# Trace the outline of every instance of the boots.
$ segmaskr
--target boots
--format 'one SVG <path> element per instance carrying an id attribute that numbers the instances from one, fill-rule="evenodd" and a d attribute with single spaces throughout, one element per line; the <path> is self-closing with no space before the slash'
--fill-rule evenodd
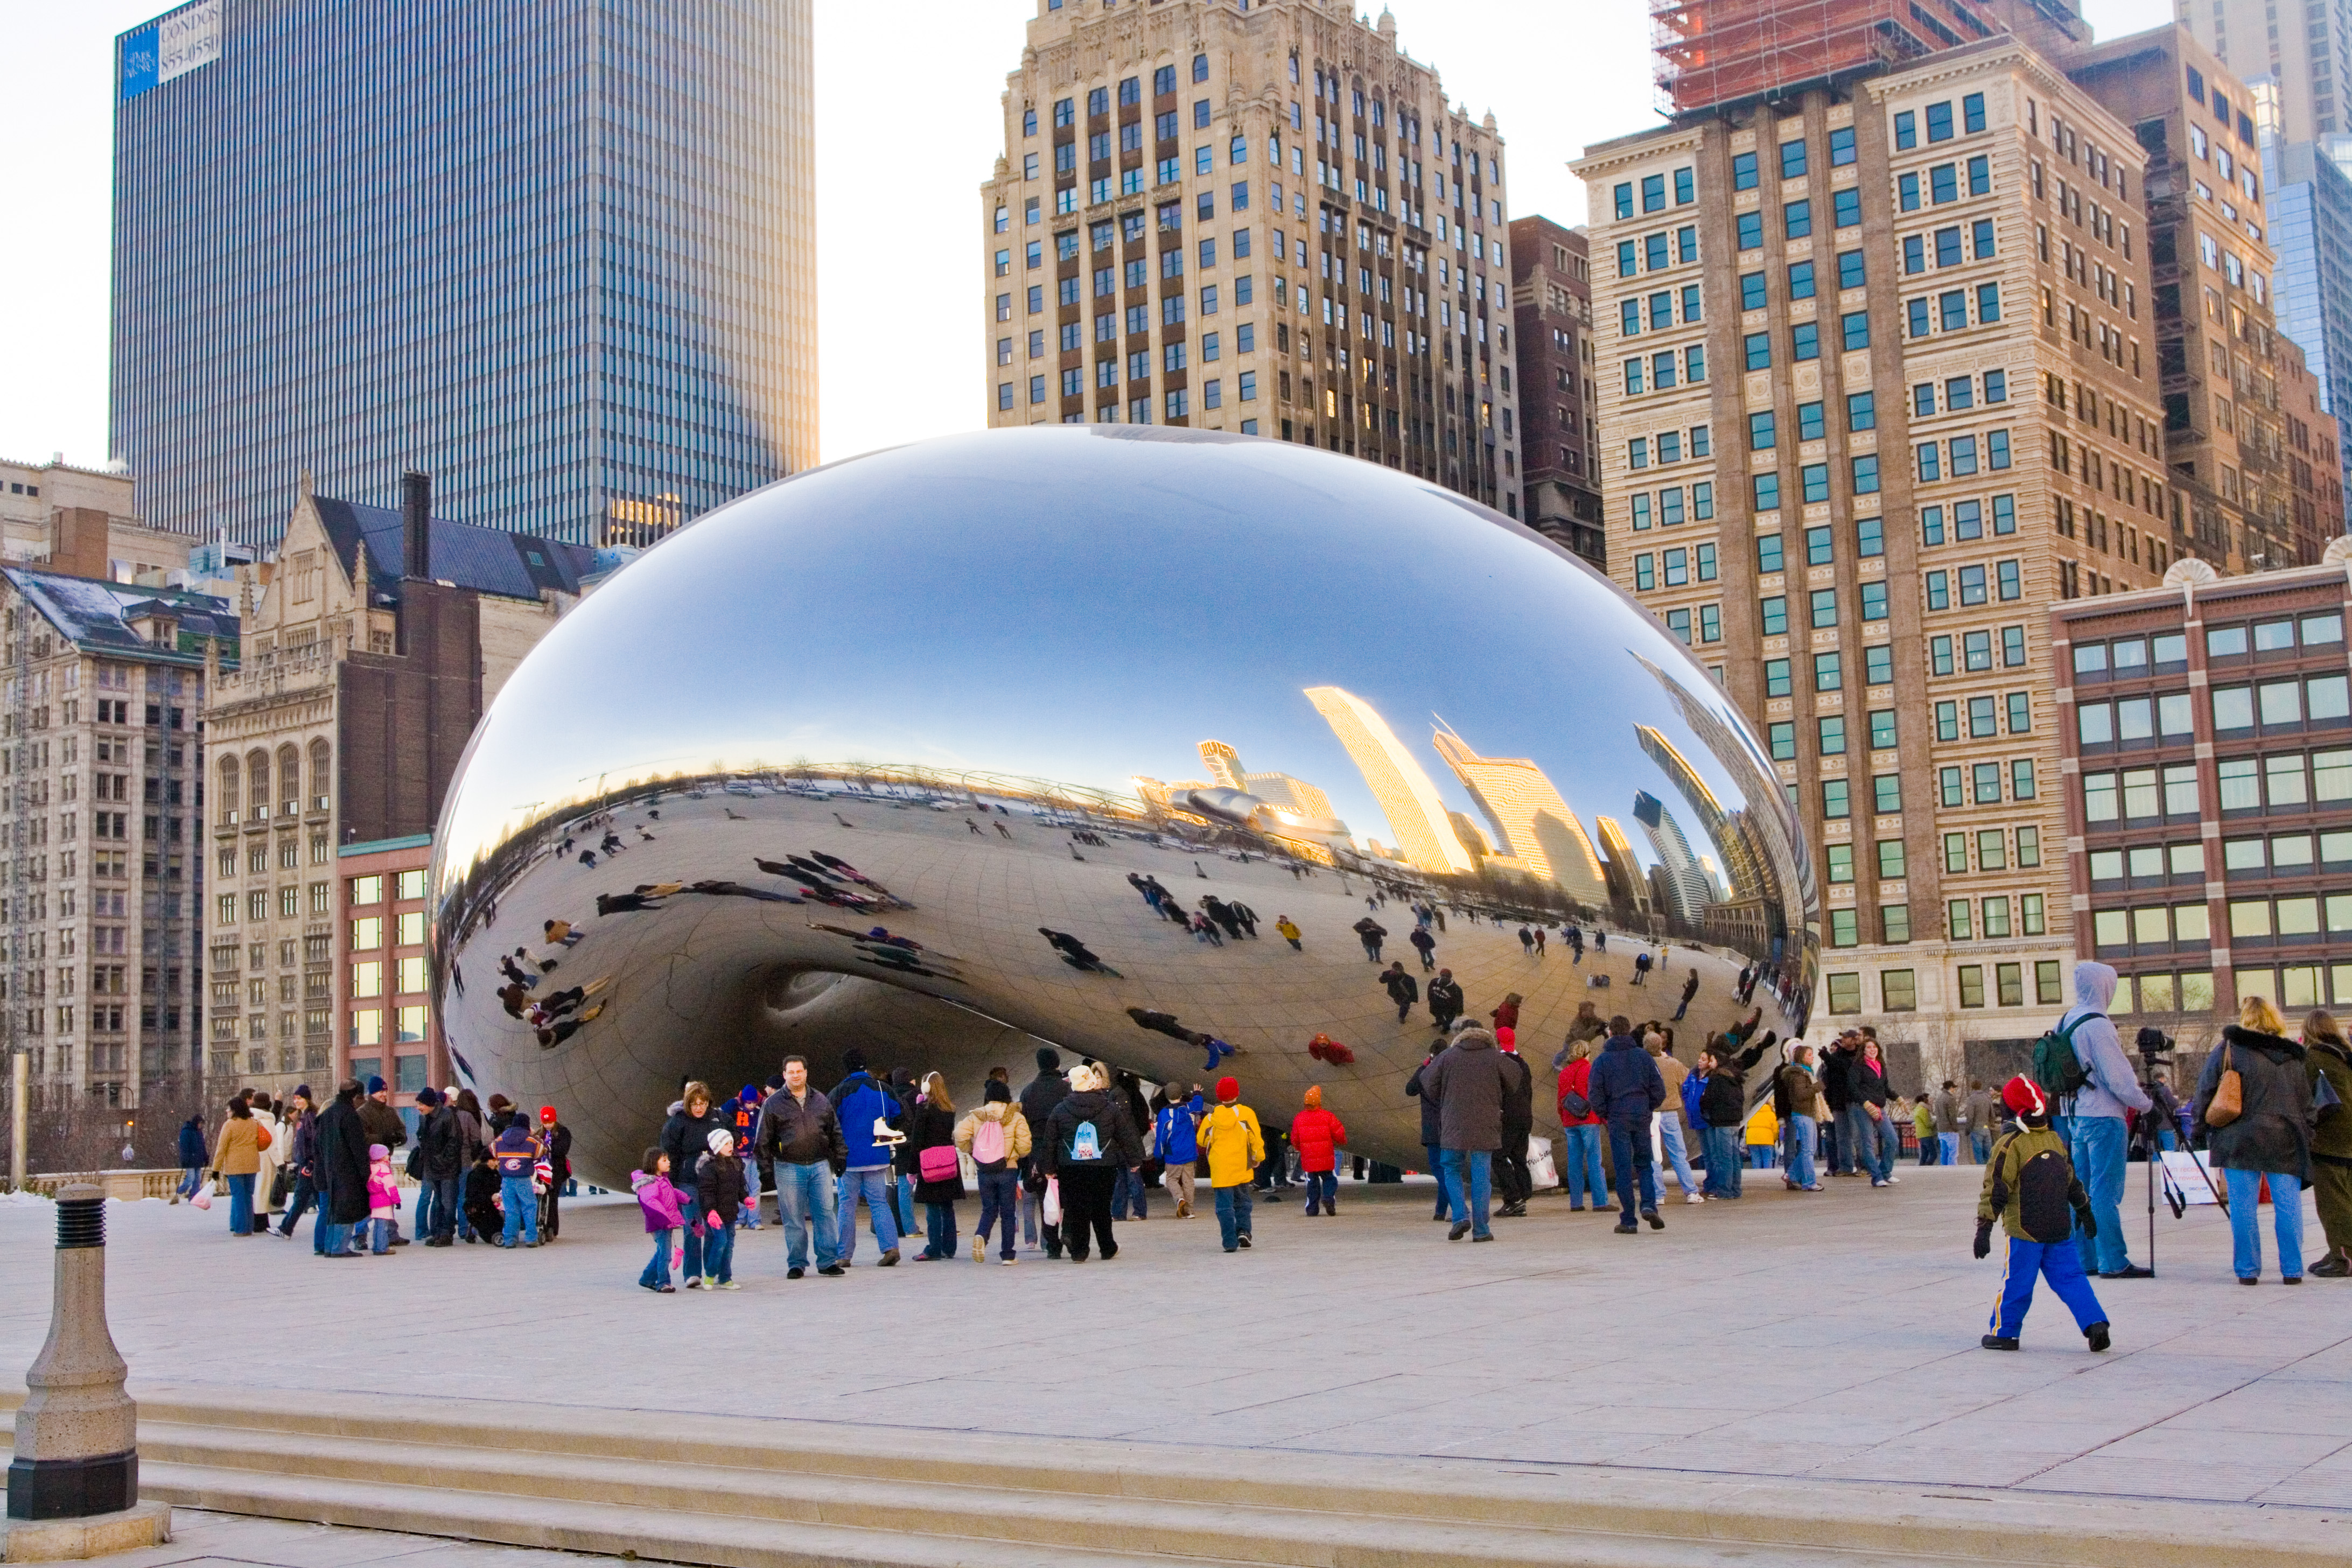
<path id="1" fill-rule="evenodd" d="M 2318 1263 L 2310 1267 L 2306 1271 L 2313 1276 L 2326 1278 L 2345 1278 L 2352 1275 L 2352 1257 L 2347 1257 L 2347 1249 L 2339 1248 L 2331 1252 Z"/>

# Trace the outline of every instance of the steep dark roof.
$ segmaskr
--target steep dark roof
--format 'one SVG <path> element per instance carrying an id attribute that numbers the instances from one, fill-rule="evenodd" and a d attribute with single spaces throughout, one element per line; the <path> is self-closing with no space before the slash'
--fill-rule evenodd
<path id="1" fill-rule="evenodd" d="M 10 584 L 68 639 L 84 651 L 175 664 L 202 665 L 205 638 L 224 638 L 223 663 L 234 668 L 240 626 L 228 602 L 210 595 L 178 590 L 163 590 L 15 566 L 4 573 Z M 159 646 L 140 636 L 128 623 L 140 615 L 166 615 L 177 622 L 178 635 L 173 647 Z"/>
<path id="2" fill-rule="evenodd" d="M 428 521 L 433 578 L 483 594 L 536 601 L 544 588 L 579 595 L 581 576 L 592 570 L 592 550 L 530 535 L 435 518 Z M 397 509 L 367 506 L 321 497 L 313 499 L 316 510 L 347 574 L 357 575 L 357 550 L 366 548 L 372 602 L 380 606 L 397 605 L 404 566 L 403 518 Z"/>

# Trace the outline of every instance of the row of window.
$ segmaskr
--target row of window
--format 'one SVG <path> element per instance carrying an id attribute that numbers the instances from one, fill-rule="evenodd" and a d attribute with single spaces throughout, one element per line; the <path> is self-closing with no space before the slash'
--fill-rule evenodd
<path id="1" fill-rule="evenodd" d="M 1706 380 L 1705 349 L 1702 344 L 1693 344 L 1682 349 L 1664 351 L 1646 357 L 1637 356 L 1623 361 L 1624 387 L 1628 395 L 1638 395 L 1646 391 L 1671 391 L 1678 383 L 1696 384 Z"/>
<path id="2" fill-rule="evenodd" d="M 1863 220 L 1861 194 L 1857 188 L 1846 187 L 1831 192 L 1831 219 L 1832 230 L 1841 231 L 1860 226 Z M 1788 240 L 1806 238 L 1814 233 L 1814 209 L 1811 198 L 1801 198 L 1786 203 L 1781 209 L 1783 237 Z M 1753 210 L 1735 215 L 1736 247 L 1742 253 L 1759 250 L 1765 242 L 1764 215 Z"/>
<path id="3" fill-rule="evenodd" d="M 1672 231 L 1661 230 L 1635 239 L 1621 240 L 1617 247 L 1617 277 L 1634 277 L 1638 272 L 1661 270 L 1669 267 L 1695 263 L 1700 258 L 1696 226 L 1684 226 Z"/>
<path id="4" fill-rule="evenodd" d="M 1828 463 L 1801 465 L 1798 476 L 1798 496 L 1802 504 L 1826 503 L 1831 498 Z M 1881 488 L 1879 460 L 1875 454 L 1864 454 L 1849 458 L 1850 494 L 1859 496 L 1878 493 Z M 1779 510 L 1782 503 L 1781 478 L 1776 471 L 1751 475 L 1751 499 L 1754 510 L 1759 513 Z"/>
<path id="5" fill-rule="evenodd" d="M 1692 283 L 1675 290 L 1660 290 L 1650 293 L 1646 299 L 1630 297 L 1621 303 L 1621 336 L 1638 336 L 1645 328 L 1653 332 L 1679 323 L 1695 324 L 1702 320 L 1701 287 Z"/>
<path id="6" fill-rule="evenodd" d="M 352 964 L 352 997 L 362 999 L 383 995 L 387 967 L 383 962 L 371 960 L 357 962 Z M 425 957 L 417 956 L 396 959 L 392 970 L 396 991 L 400 994 L 423 993 L 426 988 Z"/>
<path id="7" fill-rule="evenodd" d="M 1998 939 L 2013 935 L 2036 936 L 2046 934 L 2046 917 L 2043 895 L 2029 894 L 2017 897 L 2016 923 L 2011 922 L 2011 899 L 2005 895 L 1974 900 L 1964 899 L 1947 901 L 1947 933 L 1951 940 Z"/>
<path id="8" fill-rule="evenodd" d="M 1795 409 L 1797 439 L 1801 443 L 1826 438 L 1825 406 L 1820 400 L 1798 404 Z M 1766 450 L 1777 447 L 1780 430 L 1775 411 L 1762 410 L 1748 415 L 1749 450 Z M 1846 403 L 1848 432 L 1874 430 L 1874 395 L 1870 393 L 1849 394 Z"/>
<path id="9" fill-rule="evenodd" d="M 1825 756 L 1844 755 L 1848 748 L 1848 716 L 1842 714 L 1820 715 L 1815 721 L 1817 753 Z M 1895 710 L 1875 710 L 1866 715 L 1866 742 L 1872 751 L 1891 750 L 1897 744 L 1897 722 Z M 1768 747 L 1775 761 L 1792 761 L 1797 758 L 1794 721 L 1774 721 L 1768 725 Z"/>
<path id="10" fill-rule="evenodd" d="M 1947 378 L 1941 384 L 1943 412 L 1961 412 L 1975 406 L 1979 384 L 1982 391 L 1981 401 L 1988 405 L 2003 404 L 2007 401 L 2005 371 L 1997 369 L 1985 372 L 1979 379 L 1965 375 Z M 1938 413 L 1938 384 L 1928 382 L 1916 384 L 1913 390 L 1913 413 L 1916 417 L 1929 417 Z"/>
<path id="11" fill-rule="evenodd" d="M 1678 206 L 1691 205 L 1695 199 L 1695 171 L 1690 165 L 1672 170 L 1671 176 L 1664 173 L 1642 177 L 1639 182 L 1640 211 L 1644 215 L 1666 208 L 1668 182 L 1671 177 L 1674 205 Z M 1635 182 L 1628 181 L 1616 184 L 1612 192 L 1612 205 L 1615 217 L 1621 220 L 1635 216 Z"/>
<path id="12" fill-rule="evenodd" d="M 1650 467 L 1653 452 L 1659 466 L 1665 466 L 1679 462 L 1687 455 L 1691 459 L 1711 457 L 1710 426 L 1701 425 L 1688 427 L 1687 434 L 1680 429 L 1660 432 L 1654 437 L 1636 437 L 1630 439 L 1627 447 L 1627 461 L 1629 468 L 1639 469 Z"/>
<path id="13" fill-rule="evenodd" d="M 1801 537 L 1806 566 L 1830 565 L 1833 559 L 1833 525 L 1822 524 L 1804 528 Z M 1856 554 L 1863 559 L 1876 558 L 1884 554 L 1883 519 L 1871 517 L 1854 520 L 1853 524 Z M 1758 568 L 1759 574 L 1778 574 L 1787 568 L 1788 561 L 1781 533 L 1776 532 L 1757 536 Z"/>
<path id="14" fill-rule="evenodd" d="M 1958 605 L 1965 608 L 1987 604 L 1989 593 L 2003 603 L 2021 599 L 2021 563 L 2017 559 L 2005 559 L 1987 564 L 1964 565 L 1955 569 L 1935 569 L 1925 574 L 1927 606 L 1929 611 L 1943 611 Z"/>
<path id="15" fill-rule="evenodd" d="M 1944 205 L 1959 200 L 1963 193 L 1970 196 L 1987 195 L 1992 191 L 1988 154 L 1969 157 L 1965 163 L 1948 163 L 1932 166 L 1923 174 L 1911 172 L 1897 176 L 1898 208 L 1905 213 L 1921 209 L 1923 192 L 1927 205 Z"/>
<path id="16" fill-rule="evenodd" d="M 1832 820 L 1849 820 L 1853 811 L 1854 782 L 1843 777 L 1822 780 L 1820 786 L 1824 818 Z M 1882 816 L 1899 814 L 1903 808 L 1900 774 L 1875 774 L 1869 780 L 1872 814 Z"/>
<path id="17" fill-rule="evenodd" d="M 2160 820 L 2195 821 L 2199 815 L 2199 784 L 2195 763 L 2180 763 L 2163 766 L 2084 773 L 2082 783 L 2085 823 L 2091 826 L 2153 823 Z"/>
<path id="18" fill-rule="evenodd" d="M 2267 837 L 2228 838 L 2221 841 L 2224 879 L 2305 875 L 2315 869 L 2335 873 L 2352 868 L 2352 831 L 2336 830 L 2318 833 L 2289 833 Z"/>
<path id="19" fill-rule="evenodd" d="M 1716 549 L 1712 543 L 1702 543 L 1689 549 L 1680 548 L 1669 549 L 1656 554 L 1645 552 L 1634 556 L 1634 574 L 1636 590 L 1647 590 L 1662 585 L 1668 587 L 1683 586 L 1694 581 L 1704 583 L 1717 580 Z"/>
<path id="20" fill-rule="evenodd" d="M 2342 614 L 2330 611 L 2303 616 L 2207 627 L 2206 635 L 2208 660 L 2289 654 L 2297 648 L 2336 649 L 2345 642 Z M 2150 674 L 2173 673 L 2187 669 L 2186 633 L 2166 633 L 2154 636 L 2075 645 L 2071 658 L 2077 681 L 2133 679 Z"/>
<path id="21" fill-rule="evenodd" d="M 2004 778 L 2009 785 L 2009 799 L 2019 803 L 2036 799 L 2035 763 L 2030 757 L 1941 767 L 1938 771 L 1938 799 L 1943 807 L 2002 804 Z M 2024 723 L 2030 717 L 2030 704 L 2024 693 L 2011 693 L 2006 698 L 2011 718 L 2021 721 L 2011 729 L 2011 733 L 2027 733 Z"/>
<path id="22" fill-rule="evenodd" d="M 1859 289 L 1866 285 L 1866 270 L 1864 253 L 1859 249 L 1839 253 L 1834 258 L 1836 287 L 1841 289 Z M 1788 298 L 1793 301 L 1817 297 L 1816 264 L 1811 260 L 1790 262 L 1786 268 Z M 1766 274 L 1760 270 L 1742 274 L 1738 279 L 1743 311 L 1765 309 L 1767 302 Z"/>
<path id="23" fill-rule="evenodd" d="M 1956 976 L 1958 1005 L 1966 1009 L 1988 1006 L 1987 969 L 1991 969 L 1991 1002 L 2001 1007 L 2026 1007 L 2025 966 L 2022 962 L 1957 965 Z M 1864 1011 L 1863 975 L 1857 972 L 1831 972 L 1824 974 L 1823 991 L 1827 1011 L 1832 1015 L 1853 1015 Z M 1879 970 L 1881 1011 L 1891 1013 L 1908 1012 L 1917 1008 L 1916 973 L 1911 969 Z M 2063 996 L 2060 961 L 2045 960 L 2032 962 L 2033 1006 L 2060 1005 Z M 2210 1006 L 2210 975 L 2207 974 L 2205 994 Z"/>
<path id="24" fill-rule="evenodd" d="M 2005 721 L 2007 733 L 2014 735 L 2031 733 L 2031 694 L 2023 689 L 2006 693 L 1987 694 L 1937 701 L 1932 710 L 1935 737 L 1939 742 L 1961 740 L 1964 722 L 1967 739 L 1986 739 L 1999 734 Z"/>
<path id="25" fill-rule="evenodd" d="M 289 885 L 277 889 L 278 919 L 302 918 L 307 905 L 299 888 Z M 266 922 L 269 918 L 269 895 L 267 889 L 254 889 L 245 895 L 242 903 L 250 922 Z M 218 893 L 215 900 L 215 919 L 218 925 L 230 926 L 237 924 L 240 897 L 234 892 Z M 322 882 L 310 884 L 306 912 L 311 916 L 329 914 L 328 884 Z"/>
<path id="26" fill-rule="evenodd" d="M 1969 289 L 1945 290 L 1932 297 L 1921 296 L 1906 301 L 1906 335 L 1912 340 L 1923 339 L 1936 333 L 1963 331 L 1972 324 L 1969 305 L 1972 293 L 1974 303 L 1973 325 L 1992 324 L 2002 320 L 2000 283 L 1987 282 Z"/>
<path id="27" fill-rule="evenodd" d="M 2217 763 L 2220 807 L 2225 816 L 2262 811 L 2301 811 L 2313 805 L 2330 806 L 2352 800 L 2352 750 L 2330 749 L 2305 752 L 2269 752 L 2260 757 L 2221 758 Z"/>
<path id="28" fill-rule="evenodd" d="M 1893 678 L 1891 644 L 1868 645 L 1863 651 L 1862 684 L 1867 687 L 1891 684 Z M 1842 653 L 1832 651 L 1812 654 L 1813 689 L 1818 692 L 1843 689 L 1843 665 Z M 1791 696 L 1792 661 L 1787 658 L 1765 660 L 1765 693 L 1769 698 Z"/>
<path id="29" fill-rule="evenodd" d="M 1956 133 L 1952 101 L 1943 100 L 1925 106 L 1924 111 L 1902 110 L 1894 116 L 1895 144 L 1897 151 L 1910 150 L 1917 145 L 1919 126 L 1923 116 L 1929 143 L 1953 139 Z M 1960 101 L 1960 126 L 1964 133 L 1982 132 L 1986 128 L 1986 100 L 1983 92 L 1967 94 Z"/>
<path id="30" fill-rule="evenodd" d="M 1808 144 L 1801 138 L 1780 142 L 1777 153 L 1782 179 L 1805 177 L 1809 168 Z M 1851 126 L 1833 129 L 1827 133 L 1831 167 L 1848 167 L 1856 162 L 1855 132 Z M 1733 155 L 1733 184 L 1735 190 L 1755 189 L 1759 184 L 1759 163 L 1758 153 L 1747 152 Z"/>
<path id="31" fill-rule="evenodd" d="M 1965 230 L 1958 225 L 1948 226 L 1925 234 L 1915 234 L 1903 237 L 1904 271 L 1906 276 L 1925 273 L 1931 263 L 1938 268 L 1960 265 L 1967 260 L 1989 260 L 1998 255 L 1994 220 L 1977 219 Z"/>
<path id="32" fill-rule="evenodd" d="M 1131 423 L 1150 424 L 1153 400 L 1149 395 L 1149 355 L 1139 353 L 1132 358 L 1143 364 L 1132 374 L 1128 389 L 1131 395 L 1141 383 L 1145 395 L 1129 397 Z M 1190 388 L 1176 388 L 1163 394 L 1164 418 L 1172 419 L 1189 417 L 1193 409 Z M 1200 408 L 1210 411 L 1223 407 L 1227 401 L 1223 378 L 1212 378 L 1199 384 Z M 1237 375 L 1234 402 L 1255 402 L 1258 395 L 1258 376 L 1255 371 L 1244 371 Z M 1061 396 L 1082 397 L 1086 387 L 1083 370 L 1075 367 L 1061 372 Z M 1097 367 L 1097 387 L 1114 390 L 1118 384 L 1116 361 L 1103 361 Z M 1033 405 L 1046 403 L 1048 377 L 1041 375 L 1030 378 L 1029 401 Z M 1014 384 L 1005 382 L 998 386 L 999 411 L 1013 410 Z"/>
<path id="33" fill-rule="evenodd" d="M 1813 321 L 1791 322 L 1789 328 L 1789 354 L 1792 363 L 1805 363 L 1820 359 L 1823 323 Z M 1835 323 L 1836 343 L 1845 353 L 1865 349 L 1870 345 L 1870 318 L 1867 310 L 1842 314 Z M 1748 371 L 1769 370 L 1775 362 L 1769 332 L 1755 332 L 1743 335 L 1743 367 Z"/>
<path id="34" fill-rule="evenodd" d="M 1669 528 L 1685 521 L 1685 487 L 1674 486 L 1653 492 L 1638 492 L 1628 498 L 1632 530 L 1638 531 L 1653 527 L 1653 498 L 1657 525 Z M 1688 486 L 1689 503 L 1687 515 L 1694 521 L 1706 521 L 1714 518 L 1714 484 L 1710 481 L 1700 481 Z"/>
<path id="35" fill-rule="evenodd" d="M 1975 673 L 1993 670 L 1997 637 L 2000 667 L 2006 668 L 2023 668 L 2028 662 L 2025 626 L 2020 625 L 1936 636 L 1930 638 L 1929 669 L 1932 676 L 1948 676 L 1962 672 Z"/>
<path id="36" fill-rule="evenodd" d="M 1938 481 L 1948 477 L 1954 479 L 1973 477 L 1979 472 L 1979 464 L 1985 471 L 2005 471 L 2012 466 L 2011 431 L 2004 426 L 1979 435 L 1972 433 L 1919 444 L 1914 450 L 1917 481 L 1924 484 Z"/>
<path id="37" fill-rule="evenodd" d="M 1888 619 L 1888 591 L 1885 580 L 1873 580 L 1858 584 L 1859 618 L 1865 625 Z M 1786 636 L 1789 631 L 1789 598 L 1786 595 L 1765 595 L 1759 599 L 1760 630 L 1765 637 Z M 1811 590 L 1807 603 L 1811 629 L 1829 629 L 1840 624 L 1836 589 L 1831 588 Z"/>

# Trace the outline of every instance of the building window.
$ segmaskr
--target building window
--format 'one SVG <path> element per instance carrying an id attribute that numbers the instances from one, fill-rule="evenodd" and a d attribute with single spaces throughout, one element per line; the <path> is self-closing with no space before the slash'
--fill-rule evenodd
<path id="1" fill-rule="evenodd" d="M 1982 965 L 1968 964 L 1958 967 L 1959 1005 L 1964 1008 L 1981 1008 L 1985 1006 L 1984 972 Z"/>

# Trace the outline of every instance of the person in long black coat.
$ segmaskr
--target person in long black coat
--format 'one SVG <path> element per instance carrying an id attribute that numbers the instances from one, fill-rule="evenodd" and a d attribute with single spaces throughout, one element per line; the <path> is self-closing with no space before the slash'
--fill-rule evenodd
<path id="1" fill-rule="evenodd" d="M 334 1102 L 318 1118 L 316 1179 L 322 1191 L 321 1219 L 330 1228 L 325 1256 L 349 1256 L 350 1227 L 368 1220 L 368 1135 L 357 1110 L 362 1088 L 357 1079 L 348 1079 L 339 1086 Z"/>

